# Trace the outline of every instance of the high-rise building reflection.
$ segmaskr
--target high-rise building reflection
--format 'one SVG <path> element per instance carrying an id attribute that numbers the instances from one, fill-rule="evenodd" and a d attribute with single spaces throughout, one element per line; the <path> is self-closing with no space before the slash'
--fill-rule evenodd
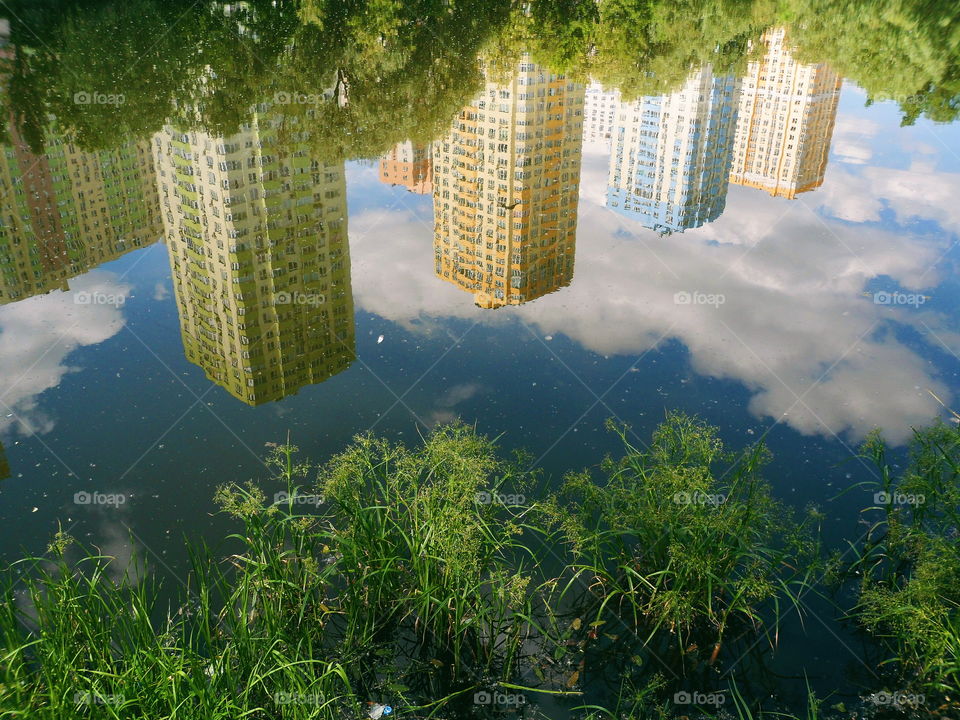
<path id="1" fill-rule="evenodd" d="M 491 308 L 522 304 L 570 284 L 573 276 L 583 128 L 583 87 L 534 63 L 526 56 L 502 77 L 488 67 L 485 90 L 460 113 L 446 137 L 434 144 L 435 273 L 440 277 L 473 294 L 478 307 Z"/>
<path id="2" fill-rule="evenodd" d="M 139 247 L 158 241 L 162 235 L 150 142 L 127 142 L 114 149 L 94 152 L 81 150 L 66 139 L 53 122 L 44 136 L 44 149 L 35 153 L 20 135 L 15 123 L 8 124 L 9 143 L 0 148 L 0 305 L 57 289 L 66 290 L 70 279 Z"/>
<path id="3" fill-rule="evenodd" d="M 646 227 L 667 233 L 699 227 L 718 218 L 725 206 L 740 81 L 729 75 L 715 75 L 708 64 L 691 74 L 681 89 L 668 95 L 642 97 L 635 101 L 620 103 L 612 140 L 607 197 L 607 205 L 616 212 L 638 220 Z"/>
<path id="4" fill-rule="evenodd" d="M 604 88 L 601 84 L 594 82 L 587 86 L 585 90 L 583 132 L 583 139 L 584 145 L 592 145 L 609 150 L 616 127 L 618 112 L 621 102 L 621 95 L 619 90 L 615 88 Z"/>
<path id="5" fill-rule="evenodd" d="M 792 58 L 785 28 L 777 28 L 766 31 L 760 40 L 766 48 L 762 59 L 751 62 L 742 88 L 730 182 L 763 189 L 775 196 L 790 198 L 820 186 L 824 179 L 838 105 L 842 78 L 825 64 L 802 64 Z"/>
<path id="6" fill-rule="evenodd" d="M 431 145 L 414 143 L 408 140 L 395 146 L 391 151 L 380 158 L 379 163 L 379 178 L 382 183 L 393 185 L 401 185 L 405 187 L 411 192 L 418 194 L 431 194 L 433 185 L 433 176 L 431 152 Z"/>
<path id="7" fill-rule="evenodd" d="M 278 126 L 269 113 L 257 113 L 239 133 L 226 138 L 199 132 L 184 132 L 169 126 L 154 136 L 159 191 L 186 358 L 204 369 L 208 378 L 247 404 L 256 405 L 283 398 L 305 386 L 321 382 L 351 365 L 355 351 L 344 164 L 327 164 L 311 157 L 306 132 L 293 141 L 278 139 Z"/>
<path id="8" fill-rule="evenodd" d="M 2 443 L 0 443 L 0 480 L 8 479 L 11 475 L 11 469 Z"/>

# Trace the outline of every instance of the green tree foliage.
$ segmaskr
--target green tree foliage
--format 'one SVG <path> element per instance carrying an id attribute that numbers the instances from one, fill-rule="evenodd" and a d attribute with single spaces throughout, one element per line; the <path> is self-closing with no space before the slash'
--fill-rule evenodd
<path id="1" fill-rule="evenodd" d="M 405 138 L 426 141 L 440 136 L 481 85 L 478 56 L 486 56 L 494 68 L 510 68 L 524 51 L 553 71 L 585 83 L 591 78 L 621 90 L 624 98 L 675 91 L 694 70 L 709 62 L 716 73 L 743 73 L 751 42 L 772 25 L 787 23 L 800 60 L 825 63 L 865 87 L 872 98 L 896 98 L 910 123 L 922 114 L 939 121 L 953 120 L 960 106 L 958 6 L 914 0 L 873 0 L 855 5 L 829 0 L 687 0 L 671 3 L 648 0 L 410 0 L 256 0 L 233 4 L 179 0 L 18 0 L 1 9 L 11 20 L 10 56 L 3 60 L 8 85 L 4 100 L 16 118 L 21 134 L 37 146 L 52 113 L 85 149 L 105 148 L 129 137 L 146 137 L 171 117 L 179 124 L 227 136 L 249 120 L 251 108 L 272 100 L 279 91 L 318 100 L 285 106 L 291 134 L 311 124 L 319 158 L 373 157 Z M 76 103 L 77 95 L 123 96 L 123 103 Z"/>
<path id="2" fill-rule="evenodd" d="M 791 0 L 788 4 L 792 38 L 799 46 L 798 58 L 808 62 L 826 62 L 844 77 L 862 86 L 872 99 L 891 99 L 897 101 L 904 113 L 903 124 L 912 124 L 921 114 L 941 123 L 956 119 L 960 106 L 960 4 L 946 0 L 867 0 L 855 3 L 840 2 L 836 0 Z"/>
<path id="3" fill-rule="evenodd" d="M 629 100 L 641 95 L 669 93 L 679 87 L 691 72 L 710 62 L 715 73 L 743 73 L 749 41 L 756 39 L 775 19 L 775 3 L 771 0 L 689 0 L 673 3 L 660 3 L 643 0 L 604 0 L 600 6 L 600 19 L 594 30 L 594 50 L 586 60 L 589 74 L 605 85 L 619 88 L 624 98 Z"/>
<path id="4" fill-rule="evenodd" d="M 278 92 L 314 101 L 274 108 L 289 120 L 290 129 L 309 125 L 316 156 L 330 160 L 376 156 L 405 139 L 428 142 L 447 132 L 453 118 L 481 87 L 482 78 L 477 57 L 494 32 L 506 21 L 511 6 L 505 1 L 463 0 L 453 3 L 425 0 L 418 2 L 378 2 L 368 14 L 362 3 L 330 2 L 324 5 L 314 4 L 310 13 L 311 22 L 300 29 L 263 96 L 268 100 Z"/>
<path id="5" fill-rule="evenodd" d="M 478 52 L 509 14 L 510 0 L 444 2 L 440 0 L 308 3 L 260 0 L 236 5 L 227 13 L 222 4 L 133 0 L 128 3 L 48 3 L 47 13 L 35 12 L 14 27 L 9 94 L 27 136 L 38 146 L 48 114 L 53 114 L 79 145 L 92 149 L 111 146 L 124 136 L 147 137 L 170 118 L 180 127 L 197 128 L 227 136 L 249 120 L 253 107 L 275 101 L 277 94 L 306 99 L 277 109 L 291 119 L 308 118 L 320 158 L 373 157 L 404 139 L 429 140 L 440 134 L 479 86 Z M 76 102 L 78 95 L 98 93 L 124 99 L 114 103 Z M 303 123 L 290 122 L 290 132 L 302 131 Z"/>
<path id="6" fill-rule="evenodd" d="M 298 21 L 293 3 L 253 0 L 228 16 L 218 4 L 133 0 L 123 3 L 101 2 L 72 3 L 48 2 L 19 15 L 19 6 L 12 11 L 11 45 L 16 53 L 8 90 L 24 134 L 36 148 L 48 115 L 52 113 L 80 146 L 91 149 L 110 147 L 131 137 L 146 138 L 174 114 L 202 106 L 214 130 L 237 125 L 255 99 L 254 90 L 260 87 Z"/>

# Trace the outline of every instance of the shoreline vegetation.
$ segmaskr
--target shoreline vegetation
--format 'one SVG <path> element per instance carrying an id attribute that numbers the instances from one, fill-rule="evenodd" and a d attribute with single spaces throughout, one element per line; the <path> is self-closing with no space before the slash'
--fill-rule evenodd
<path id="1" fill-rule="evenodd" d="M 493 442 L 462 423 L 437 428 L 413 448 L 365 434 L 319 468 L 302 462 L 290 442 L 273 449 L 266 462 L 273 476 L 262 484 L 221 485 L 214 499 L 238 523 L 225 558 L 201 542 L 188 546 L 192 570 L 173 601 L 162 604 L 160 583 L 141 568 L 116 571 L 114 559 L 87 551 L 61 531 L 43 558 L 25 558 L 0 570 L 0 718 L 182 718 L 186 720 L 346 718 L 574 717 L 579 718 L 948 718 L 960 715 L 960 429 L 940 423 L 916 432 L 907 469 L 895 475 L 881 437 L 872 435 L 860 450 L 878 469 L 867 534 L 831 555 L 820 548 L 818 509 L 795 512 L 774 498 L 763 473 L 769 454 L 761 443 L 737 452 L 724 447 L 716 429 L 688 415 L 669 414 L 647 443 L 611 423 L 624 449 L 592 469 L 570 471 L 560 489 L 552 493 L 522 454 L 506 459 Z M 786 707 L 748 658 L 778 652 L 781 621 L 809 596 L 829 602 L 876 661 L 883 685 L 864 687 L 855 707 L 806 690 L 806 708 Z"/>

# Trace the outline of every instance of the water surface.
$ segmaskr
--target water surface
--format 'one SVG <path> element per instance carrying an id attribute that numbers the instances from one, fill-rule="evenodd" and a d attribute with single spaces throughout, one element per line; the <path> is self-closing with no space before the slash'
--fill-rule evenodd
<path id="1" fill-rule="evenodd" d="M 182 77 L 134 41 L 137 25 L 111 55 L 98 13 L 81 16 L 94 37 L 88 48 L 48 17 L 14 19 L 4 54 L 36 65 L 11 69 L 6 101 L 12 114 L 0 164 L 0 476 L 2 557 L 41 552 L 58 526 L 124 560 L 139 551 L 175 579 L 183 574 L 182 536 L 218 541 L 229 528 L 211 500 L 218 483 L 264 476 L 264 452 L 289 436 L 308 458 L 322 461 L 364 430 L 414 442 L 435 425 L 460 419 L 531 455 L 555 481 L 569 468 L 594 465 L 617 446 L 603 422 L 614 417 L 643 443 L 668 410 L 686 410 L 717 424 L 734 448 L 764 439 L 775 456 L 768 473 L 777 494 L 795 506 L 821 505 L 827 544 L 858 535 L 857 510 L 870 500 L 861 493 L 833 499 L 845 486 L 874 476 L 855 449 L 873 427 L 902 449 L 914 427 L 948 415 L 960 390 L 956 258 L 960 187 L 960 132 L 931 100 L 865 90 L 830 57 L 789 27 L 746 28 L 739 59 L 709 55 L 672 65 L 666 55 L 646 82 L 605 83 L 551 66 L 548 53 L 523 46 L 494 58 L 472 34 L 456 49 L 441 26 L 430 53 L 412 36 L 409 63 L 423 62 L 408 85 L 390 84 L 403 70 L 316 73 L 304 84 L 303 68 L 324 67 L 323 43 L 283 50 L 302 20 L 285 15 L 244 17 L 239 35 L 221 37 L 237 19 L 218 5 L 179 42 L 201 56 L 182 59 Z M 224 58 L 241 48 L 251 52 L 248 73 Z M 53 47 L 68 59 L 38 80 Z M 815 638 L 805 666 L 823 664 Z"/>

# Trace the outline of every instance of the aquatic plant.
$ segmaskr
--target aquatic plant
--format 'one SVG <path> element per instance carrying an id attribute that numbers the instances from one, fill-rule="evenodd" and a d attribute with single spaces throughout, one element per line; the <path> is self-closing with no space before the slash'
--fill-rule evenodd
<path id="1" fill-rule="evenodd" d="M 498 458 L 494 444 L 465 425 L 454 425 L 435 430 L 416 451 L 366 434 L 319 471 L 319 489 L 329 504 L 324 538 L 337 556 L 337 571 L 345 582 L 340 598 L 347 624 L 344 637 L 350 642 L 364 643 L 405 627 L 414 633 L 433 657 L 457 672 L 465 663 L 483 674 L 500 667 L 509 674 L 533 625 L 530 585 L 537 575 L 538 561 L 523 543 L 530 509 L 523 495 L 530 479 L 516 466 Z"/>
<path id="2" fill-rule="evenodd" d="M 960 429 L 940 423 L 916 432 L 910 450 L 910 463 L 902 475 L 896 477 L 887 459 L 887 448 L 879 434 L 872 435 L 862 447 L 862 453 L 878 467 L 879 481 L 860 484 L 873 492 L 873 505 L 864 512 L 880 517 L 873 521 L 863 542 L 855 547 L 857 557 L 846 571 L 861 576 L 859 600 L 850 615 L 885 645 L 890 655 L 887 662 L 907 685 L 917 685 L 950 696 L 960 694 L 960 501 Z"/>
<path id="3" fill-rule="evenodd" d="M 499 693 L 520 693 L 530 705 L 547 695 L 586 717 L 682 717 L 682 687 L 638 663 L 621 663 L 603 640 L 624 623 L 644 648 L 672 649 L 681 666 L 713 664 L 734 627 L 746 637 L 773 640 L 781 609 L 811 587 L 818 549 L 808 521 L 796 522 L 772 496 L 761 474 L 767 451 L 758 445 L 736 455 L 725 450 L 714 428 L 686 415 L 670 414 L 643 450 L 628 440 L 628 429 L 616 427 L 625 452 L 604 462 L 599 483 L 586 471 L 570 475 L 559 498 L 542 493 L 523 462 L 503 460 L 494 443 L 463 424 L 437 428 L 414 449 L 366 434 L 319 468 L 298 459 L 297 447 L 278 444 L 267 458 L 271 485 L 226 483 L 215 494 L 219 506 L 243 526 L 218 549 L 190 544 L 191 570 L 182 587 L 164 588 L 137 558 L 127 568 L 59 533 L 45 558 L 27 558 L 0 571 L 0 718 L 104 717 L 199 720 L 362 717 L 388 703 L 408 717 L 488 716 L 502 710 L 489 700 Z M 897 480 L 886 461 L 883 442 L 873 437 L 864 449 L 881 467 L 879 493 L 937 499 L 914 505 L 886 502 L 853 566 L 865 576 L 854 616 L 883 642 L 901 676 L 948 699 L 957 686 L 959 566 L 956 543 L 960 432 L 940 424 L 917 434 L 910 468 Z M 767 710 L 731 682 L 722 711 L 740 718 L 793 718 Z M 585 681 L 598 681 L 607 663 L 621 675 L 621 691 L 578 699 Z M 810 689 L 807 720 L 822 716 Z"/>
<path id="4" fill-rule="evenodd" d="M 715 428 L 683 414 L 670 414 L 654 434 L 649 448 L 641 449 L 632 444 L 625 428 L 610 425 L 623 441 L 625 454 L 602 464 L 603 480 L 597 483 L 589 471 L 570 475 L 565 488 L 567 503 L 560 514 L 562 531 L 575 557 L 576 577 L 588 585 L 595 619 L 602 622 L 612 613 L 647 634 L 647 643 L 666 631 L 681 655 L 692 645 L 712 644 L 711 663 L 716 659 L 731 624 L 746 624 L 758 630 L 765 625 L 763 604 L 772 605 L 774 626 L 782 601 L 793 602 L 812 579 L 817 553 L 816 543 L 807 526 L 817 518 L 796 524 L 785 507 L 773 499 L 761 473 L 768 452 L 759 444 L 736 457 L 725 451 Z"/>

